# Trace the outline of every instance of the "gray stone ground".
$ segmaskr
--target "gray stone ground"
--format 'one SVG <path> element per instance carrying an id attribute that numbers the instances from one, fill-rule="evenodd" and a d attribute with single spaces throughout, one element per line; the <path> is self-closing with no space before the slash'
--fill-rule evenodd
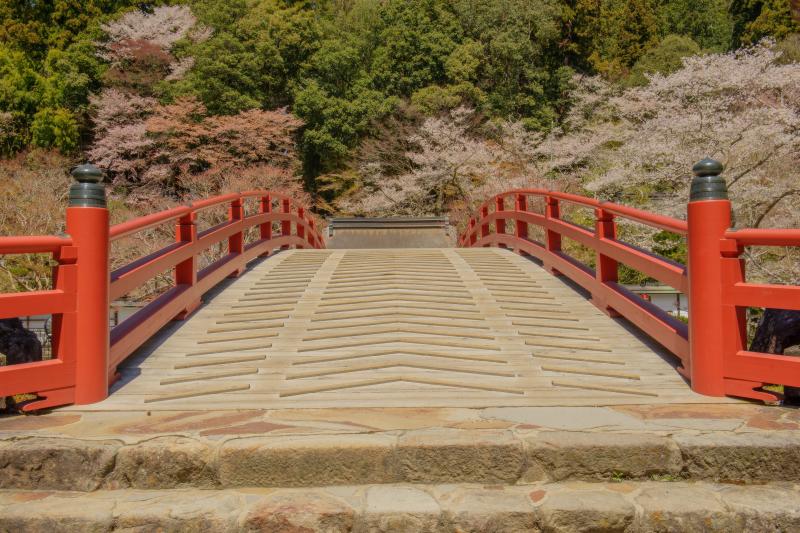
<path id="1" fill-rule="evenodd" d="M 119 531 L 258 531 L 281 532 L 397 531 L 500 532 L 533 531 L 800 531 L 800 410 L 745 404 L 634 406 L 591 408 L 386 409 L 343 409 L 117 413 L 64 410 L 38 416 L 0 417 L 0 532 Z"/>
<path id="2" fill-rule="evenodd" d="M 669 532 L 674 531 L 723 532 L 746 531 L 797 531 L 800 526 L 800 492 L 792 485 L 746 487 L 706 483 L 674 483 L 640 482 L 599 483 L 571 482 L 520 486 L 447 485 L 396 485 L 344 486 L 309 489 L 265 489 L 205 491 L 195 489 L 162 491 L 125 490 L 82 493 L 14 492 L 0 491 L 0 532 L 174 531 L 291 532 L 470 532 L 481 533 L 535 531 Z"/>

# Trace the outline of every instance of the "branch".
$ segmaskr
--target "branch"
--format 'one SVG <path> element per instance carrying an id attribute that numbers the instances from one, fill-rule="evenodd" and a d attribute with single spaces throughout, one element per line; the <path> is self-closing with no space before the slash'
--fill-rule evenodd
<path id="1" fill-rule="evenodd" d="M 729 188 L 736 184 L 739 180 L 745 176 L 763 165 L 769 161 L 771 157 L 775 155 L 780 149 L 786 145 L 786 143 L 781 143 L 774 148 L 771 152 L 766 155 L 761 159 L 754 165 L 747 169 L 743 171 L 729 182 Z"/>
<path id="2" fill-rule="evenodd" d="M 790 196 L 796 195 L 800 195 L 800 189 L 793 189 L 786 191 L 778 196 L 771 202 L 767 205 L 766 209 L 759 216 L 754 223 L 754 225 L 757 229 L 761 223 L 777 204 L 782 200 Z"/>

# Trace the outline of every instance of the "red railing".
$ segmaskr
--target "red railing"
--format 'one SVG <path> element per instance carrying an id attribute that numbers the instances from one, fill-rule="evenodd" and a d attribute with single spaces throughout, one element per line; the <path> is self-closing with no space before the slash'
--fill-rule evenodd
<path id="1" fill-rule="evenodd" d="M 765 383 L 800 386 L 800 359 L 776 355 L 748 351 L 745 318 L 745 310 L 749 307 L 757 307 L 796 310 L 800 310 L 800 286 L 750 283 L 746 281 L 744 263 L 740 256 L 746 246 L 783 246 L 800 247 L 800 230 L 776 229 L 748 229 L 736 230 L 726 229 L 719 240 L 720 254 L 717 258 L 721 275 L 719 279 L 720 291 L 719 300 L 714 299 L 714 305 L 721 316 L 722 336 L 714 342 L 722 341 L 721 363 L 724 379 L 723 386 L 726 394 L 767 400 L 775 399 L 771 393 L 755 390 Z"/>
<path id="2" fill-rule="evenodd" d="M 774 394 L 756 389 L 765 384 L 800 386 L 800 359 L 745 351 L 747 333 L 745 314 L 747 306 L 800 309 L 800 287 L 745 283 L 743 261 L 740 257 L 744 246 L 800 246 L 800 230 L 730 230 L 731 203 L 720 199 L 689 202 L 688 222 L 616 204 L 566 193 L 533 189 L 502 192 L 480 206 L 459 239 L 461 247 L 501 246 L 538 258 L 550 273 L 566 276 L 591 293 L 593 303 L 610 315 L 624 317 L 680 359 L 679 372 L 691 380 L 693 390 L 708 395 L 730 395 L 768 400 L 777 399 Z M 687 237 L 690 268 L 617 239 L 616 218 L 622 218 L 657 229 Z M 618 267 L 621 263 L 689 296 L 689 326 L 618 284 Z M 590 209 L 594 211 L 594 228 L 590 229 L 560 218 L 563 202 Z M 569 238 L 595 253 L 594 269 L 562 251 L 562 237 Z M 529 201 L 532 197 L 544 200 L 542 212 L 528 210 Z M 529 238 L 530 224 L 543 230 L 542 242 Z M 511 232 L 507 222 L 513 222 Z"/>
<path id="3" fill-rule="evenodd" d="M 73 403 L 76 368 L 77 286 L 77 248 L 70 237 L 34 236 L 30 237 L 0 237 L 0 255 L 48 253 L 58 264 L 53 270 L 53 288 L 49 290 L 6 294 L 0 294 L 0 319 L 32 315 L 53 315 L 52 328 L 53 334 L 52 343 L 53 353 L 59 356 L 47 361 L 0 367 L 0 396 L 8 396 L 35 391 L 47 399 L 55 400 L 56 404 Z"/>
<path id="4" fill-rule="evenodd" d="M 325 248 L 324 241 L 306 210 L 284 195 L 265 190 L 222 195 L 108 227 L 108 210 L 96 207 L 68 207 L 67 212 L 67 237 L 0 237 L 0 254 L 50 253 L 57 262 L 53 276 L 53 290 L 0 295 L 0 318 L 34 315 L 53 315 L 53 360 L 0 367 L 0 397 L 33 392 L 40 400 L 25 404 L 25 411 L 72 403 L 91 403 L 105 398 L 119 364 L 171 320 L 185 317 L 200 305 L 201 296 L 226 278 L 238 276 L 253 259 L 285 248 Z M 109 273 L 108 255 L 111 243 L 161 225 L 175 222 L 176 242 Z M 174 269 L 174 285 L 110 331 L 108 327 L 108 309 L 111 302 L 141 287 L 157 276 Z M 228 205 L 228 220 L 198 232 L 196 221 L 198 212 L 223 205 Z M 200 254 L 227 240 L 227 253 L 203 269 L 197 268 Z M 258 201 L 257 213 L 248 215 L 244 212 L 247 200 Z M 246 231 L 258 227 L 258 238 L 246 243 Z M 279 223 L 280 231 L 273 235 L 273 223 Z"/>

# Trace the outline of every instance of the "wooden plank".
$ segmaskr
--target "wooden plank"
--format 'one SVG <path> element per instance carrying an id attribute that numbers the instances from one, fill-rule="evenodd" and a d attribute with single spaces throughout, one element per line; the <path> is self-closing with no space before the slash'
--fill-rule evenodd
<path id="1" fill-rule="evenodd" d="M 454 250 L 286 250 L 259 262 L 211 300 L 171 334 L 134 357 L 122 371 L 124 378 L 111 397 L 91 409 L 135 409 L 189 410 L 266 408 L 465 407 L 557 405 L 607 405 L 710 401 L 692 393 L 658 351 L 595 308 L 580 294 L 530 261 L 503 249 Z M 640 383 L 640 387 L 623 386 L 624 381 Z"/>
<path id="2" fill-rule="evenodd" d="M 226 385 L 211 387 L 199 388 L 195 388 L 187 390 L 164 394 L 144 399 L 144 403 L 148 403 L 187 398 L 195 398 L 200 396 L 204 396 L 248 390 L 251 388 L 249 384 L 241 385 Z"/>

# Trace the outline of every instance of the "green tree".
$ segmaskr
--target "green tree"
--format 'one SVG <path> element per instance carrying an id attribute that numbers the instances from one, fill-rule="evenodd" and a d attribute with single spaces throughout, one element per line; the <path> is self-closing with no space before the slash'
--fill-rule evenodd
<path id="1" fill-rule="evenodd" d="M 460 29 L 455 18 L 443 2 L 435 0 L 389 0 L 380 12 L 382 25 L 379 34 L 380 45 L 375 49 L 371 67 L 373 84 L 376 89 L 395 95 L 409 96 L 416 90 L 431 84 L 445 81 L 445 62 L 455 48 L 460 37 Z"/>
<path id="2" fill-rule="evenodd" d="M 473 83 L 478 81 L 480 74 L 480 69 L 485 58 L 483 44 L 474 40 L 468 39 L 456 47 L 447 58 L 445 62 L 445 70 L 447 77 L 451 82 L 456 83 L 466 82 Z"/>
<path id="3" fill-rule="evenodd" d="M 201 23 L 218 31 L 232 31 L 238 22 L 245 17 L 248 11 L 248 0 L 225 0 L 223 3 L 218 0 L 190 0 L 189 3 L 192 11 Z"/>
<path id="4" fill-rule="evenodd" d="M 195 58 L 195 64 L 186 77 L 173 88 L 172 95 L 196 94 L 212 114 L 234 114 L 242 110 L 259 107 L 266 98 L 265 89 L 276 83 L 265 71 L 270 67 L 264 64 L 275 58 L 258 54 L 252 42 L 243 41 L 235 36 L 226 32 L 221 32 L 191 50 Z"/>
<path id="5" fill-rule="evenodd" d="M 673 34 L 690 37 L 703 49 L 713 52 L 724 52 L 730 48 L 733 28 L 733 19 L 728 9 L 729 0 L 663 0 L 658 9 L 660 32 L 663 36 Z"/>
<path id="6" fill-rule="evenodd" d="M 485 95 L 485 108 L 491 114 L 525 119 L 529 127 L 540 129 L 550 127 L 557 122 L 562 110 L 560 103 L 572 72 L 565 67 L 564 51 L 562 45 L 562 22 L 566 9 L 563 3 L 549 0 L 500 0 L 491 2 L 483 0 L 454 0 L 453 6 L 465 34 L 465 41 L 448 59 L 448 73 L 452 78 L 455 73 L 453 67 L 458 65 L 472 76 L 471 82 Z"/>
<path id="7" fill-rule="evenodd" d="M 65 154 L 74 151 L 78 146 L 80 133 L 76 119 L 69 110 L 62 108 L 43 108 L 34 115 L 31 127 L 31 141 L 36 146 L 46 148 L 56 148 Z"/>
<path id="8" fill-rule="evenodd" d="M 330 94 L 315 81 L 309 81 L 305 86 L 298 90 L 295 96 L 294 111 L 306 124 L 301 146 L 305 165 L 311 175 L 332 170 L 340 166 L 363 135 L 367 134 L 373 121 L 392 112 L 397 104 L 397 100 L 375 90 L 362 85 L 352 89 L 349 98 L 338 97 Z"/>
<path id="9" fill-rule="evenodd" d="M 33 114 L 40 99 L 40 77 L 36 72 L 33 65 L 23 53 L 9 48 L 0 44 L 0 110 L 7 112 L 26 114 Z"/>
<path id="10" fill-rule="evenodd" d="M 648 50 L 636 63 L 632 68 L 630 76 L 624 81 L 627 86 L 646 85 L 648 81 L 646 74 L 660 73 L 665 75 L 677 71 L 682 65 L 681 58 L 701 53 L 699 45 L 690 38 L 677 35 L 669 35 L 656 46 Z"/>
<path id="11" fill-rule="evenodd" d="M 597 24 L 598 32 L 594 48 L 589 58 L 595 69 L 610 79 L 618 80 L 627 75 L 633 65 L 648 49 L 656 44 L 658 35 L 658 21 L 652 0 L 606 0 L 601 3 Z"/>
<path id="12" fill-rule="evenodd" d="M 50 106 L 60 106 L 75 110 L 82 109 L 87 105 L 89 94 L 99 90 L 101 86 L 101 79 L 106 67 L 102 61 L 97 57 L 95 46 L 87 36 L 75 40 L 65 49 L 51 48 L 42 64 L 43 86 L 42 102 Z"/>
<path id="13" fill-rule="evenodd" d="M 46 57 L 50 49 L 65 49 L 84 32 L 92 27 L 102 17 L 130 7 L 149 7 L 165 3 L 163 0 L 144 2 L 133 0 L 52 0 L 48 1 L 28 0 L 13 0 L 0 3 L 0 42 L 11 44 L 24 51 L 34 60 L 41 61 Z"/>
<path id="14" fill-rule="evenodd" d="M 195 45 L 183 45 L 177 54 L 195 57 L 195 66 L 182 81 L 167 91 L 172 96 L 195 93 L 213 114 L 232 114 L 254 107 L 271 108 L 291 104 L 292 84 L 302 66 L 319 46 L 320 37 L 319 24 L 308 2 L 291 2 L 279 0 L 262 0 L 245 4 L 237 3 L 214 16 L 208 0 L 204 0 L 203 21 L 219 21 L 223 28 L 206 41 Z"/>
<path id="15" fill-rule="evenodd" d="M 23 148 L 30 142 L 40 146 L 55 147 L 69 152 L 75 149 L 82 134 L 89 130 L 86 115 L 89 94 L 100 89 L 105 65 L 98 57 L 95 42 L 102 37 L 99 23 L 114 12 L 143 4 L 132 0 L 56 0 L 44 2 L 31 0 L 19 0 L 11 2 L 0 2 L 0 123 L 0 152 L 6 155 Z M 154 5 L 161 2 L 150 2 L 143 5 Z"/>
<path id="16" fill-rule="evenodd" d="M 765 37 L 773 37 L 780 40 L 792 33 L 800 32 L 800 21 L 793 17 L 790 0 L 733 0 L 730 8 L 734 21 L 733 34 L 732 38 L 734 46 L 753 44 Z"/>
<path id="17" fill-rule="evenodd" d="M 29 140 L 29 126 L 32 115 L 35 113 L 41 97 L 40 77 L 35 71 L 32 64 L 22 52 L 16 51 L 0 44 L 0 112 L 3 116 L 2 125 L 0 129 L 0 155 L 7 155 L 25 146 Z"/>

